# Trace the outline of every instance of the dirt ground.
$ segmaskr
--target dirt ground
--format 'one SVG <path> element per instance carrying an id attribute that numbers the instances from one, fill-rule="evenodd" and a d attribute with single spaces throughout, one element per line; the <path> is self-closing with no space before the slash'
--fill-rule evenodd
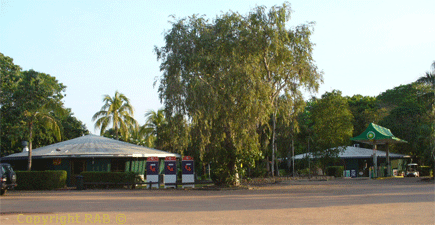
<path id="1" fill-rule="evenodd" d="M 273 185 L 257 186 L 252 189 L 232 190 L 125 190 L 87 190 L 83 191 L 69 190 L 45 191 L 12 191 L 0 198 L 0 224 L 435 224 L 435 186 L 433 182 L 422 181 L 418 178 L 385 179 L 381 180 L 353 179 L 339 179 L 331 181 L 288 181 Z"/>

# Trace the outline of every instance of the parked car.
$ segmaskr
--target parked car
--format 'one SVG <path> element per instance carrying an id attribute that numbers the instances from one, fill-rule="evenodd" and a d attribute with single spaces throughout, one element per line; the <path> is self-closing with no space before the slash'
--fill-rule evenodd
<path id="1" fill-rule="evenodd" d="M 407 165 L 406 177 L 419 177 L 419 171 L 417 171 L 418 165 L 417 163 L 411 163 Z"/>
<path id="2" fill-rule="evenodd" d="M 4 195 L 8 189 L 12 189 L 17 186 L 16 179 L 16 173 L 15 173 L 9 163 L 0 163 L 0 175 L 1 191 L 1 195 Z"/>

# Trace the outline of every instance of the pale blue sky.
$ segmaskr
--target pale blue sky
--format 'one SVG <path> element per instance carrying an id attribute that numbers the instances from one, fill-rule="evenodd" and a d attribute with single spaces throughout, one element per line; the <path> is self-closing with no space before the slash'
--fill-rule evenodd
<path id="1" fill-rule="evenodd" d="M 54 76 L 67 87 L 66 91 L 65 106 L 71 108 L 77 118 L 85 123 L 92 133 L 99 133 L 91 119 L 93 114 L 102 107 L 102 95 L 107 94 L 113 96 L 116 90 L 129 97 L 135 109 L 135 116 L 141 125 L 145 122 L 144 113 L 149 110 L 156 110 L 162 107 L 158 97 L 157 86 L 153 87 L 154 80 L 161 75 L 158 62 L 153 51 L 154 46 L 164 46 L 164 32 L 170 29 L 169 15 L 174 15 L 179 19 L 195 14 L 205 15 L 212 20 L 217 15 L 230 10 L 245 14 L 257 5 L 271 6 L 281 5 L 283 1 L 238 0 L 192 1 L 115 1 L 111 0 L 97 1 L 93 0 L 77 1 L 33 1 L 1 0 L 0 23 L 0 52 L 14 59 L 14 63 L 21 66 L 25 70 L 33 69 Z M 344 95 L 352 96 L 356 94 L 375 96 L 388 89 L 412 82 L 429 70 L 431 64 L 435 59 L 435 1 L 308 1 L 290 1 L 293 11 L 290 25 L 294 26 L 309 21 L 316 21 L 315 30 L 311 41 L 315 43 L 314 57 L 319 68 L 324 71 L 324 81 L 317 96 L 334 89 L 341 90 Z"/>

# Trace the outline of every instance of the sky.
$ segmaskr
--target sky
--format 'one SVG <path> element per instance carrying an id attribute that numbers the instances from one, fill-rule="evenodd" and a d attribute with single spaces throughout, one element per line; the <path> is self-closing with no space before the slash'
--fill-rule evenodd
<path id="1" fill-rule="evenodd" d="M 92 117 L 103 105 L 103 94 L 113 96 L 116 90 L 126 95 L 135 109 L 135 118 L 141 125 L 145 123 L 145 113 L 150 110 L 157 110 L 163 108 L 158 93 L 159 78 L 162 74 L 153 48 L 165 46 L 164 35 L 171 27 L 171 15 L 178 19 L 184 18 L 195 14 L 204 15 L 211 20 L 220 14 L 232 11 L 245 15 L 255 7 L 281 5 L 285 1 L 237 0 L 180 0 L 160 1 L 138 0 L 126 1 L 104 0 L 47 1 L 15 0 L 0 0 L 0 52 L 14 59 L 14 63 L 24 70 L 33 70 L 54 76 L 61 83 L 67 86 L 64 101 L 65 107 L 70 108 L 76 118 L 83 122 L 91 133 L 99 134 L 99 130 L 94 128 Z M 316 23 L 311 40 L 315 44 L 313 56 L 319 69 L 324 72 L 324 81 L 321 85 L 318 93 L 306 93 L 306 99 L 313 95 L 319 97 L 327 91 L 340 90 L 344 96 L 352 96 L 358 94 L 365 96 L 376 96 L 389 89 L 413 82 L 430 70 L 430 66 L 435 60 L 435 0 L 403 1 L 398 0 L 390 1 L 320 1 L 300 0 L 302 1 L 289 1 L 293 10 L 289 28 L 312 21 Z"/>

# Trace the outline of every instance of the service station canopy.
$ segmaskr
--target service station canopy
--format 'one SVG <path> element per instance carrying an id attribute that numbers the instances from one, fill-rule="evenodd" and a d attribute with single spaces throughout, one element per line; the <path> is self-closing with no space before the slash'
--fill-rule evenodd
<path id="1" fill-rule="evenodd" d="M 389 129 L 375 124 L 374 123 L 370 123 L 368 127 L 363 133 L 356 137 L 350 139 L 353 141 L 359 142 L 367 144 L 376 145 L 388 144 L 397 143 L 407 143 L 407 142 L 398 138 L 393 135 Z"/>

